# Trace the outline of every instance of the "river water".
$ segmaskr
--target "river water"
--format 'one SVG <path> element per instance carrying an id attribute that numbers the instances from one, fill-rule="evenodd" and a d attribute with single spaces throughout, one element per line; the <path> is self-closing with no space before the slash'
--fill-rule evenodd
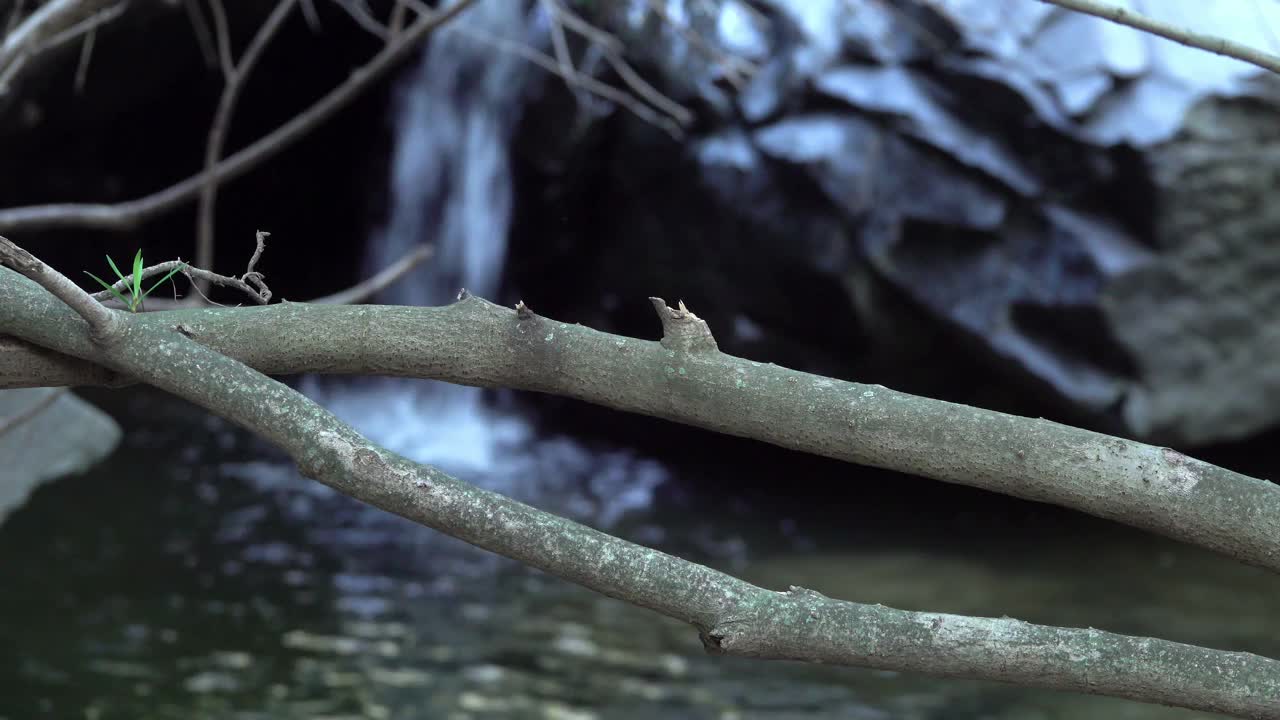
<path id="1" fill-rule="evenodd" d="M 126 427 L 124 445 L 92 472 L 42 488 L 0 528 L 0 718 L 125 718 L 139 720 L 170 718 L 884 718 L 1194 718 L 1200 714 L 1121 701 L 969 681 L 705 656 L 693 629 L 524 568 L 349 500 L 301 477 L 272 447 L 184 403 L 147 390 L 86 393 Z M 544 507 L 777 589 L 796 583 L 835 597 L 915 609 L 998 616 L 1156 636 L 1280 656 L 1279 578 L 1190 548 L 1051 508 L 796 456 L 742 441 L 733 454 L 652 458 L 623 446 L 585 445 L 550 428 L 527 429 L 502 437 L 504 460 L 465 477 Z M 380 416 L 336 399 L 350 384 L 307 388 L 380 442 L 395 444 L 394 429 L 414 422 L 405 415 Z M 891 480 L 904 484 L 896 490 L 852 491 Z"/>

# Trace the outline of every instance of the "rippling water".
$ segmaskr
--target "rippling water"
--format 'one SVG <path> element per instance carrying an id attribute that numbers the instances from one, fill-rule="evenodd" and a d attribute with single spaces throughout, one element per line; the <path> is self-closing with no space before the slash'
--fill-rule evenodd
<path id="1" fill-rule="evenodd" d="M 0 529 L 0 718 L 565 718 L 1194 718 L 1201 714 L 1098 698 L 896 674 L 707 657 L 692 629 L 534 572 L 347 499 L 303 478 L 268 447 L 182 403 L 143 390 L 132 397 L 92 392 L 126 427 L 125 445 L 93 472 L 44 487 Z M 1277 578 L 1191 549 L 1051 509 L 976 495 L 939 503 L 947 490 L 856 502 L 838 484 L 858 481 L 861 471 L 834 463 L 829 477 L 800 478 L 770 487 L 760 456 L 651 458 L 624 447 L 584 446 L 550 428 L 531 429 L 494 411 L 496 426 L 511 421 L 487 473 L 455 468 L 464 477 L 651 545 L 725 569 L 769 587 L 803 584 L 837 597 L 917 609 L 994 615 L 1143 634 L 1280 656 Z M 377 386 L 311 387 L 307 390 L 389 446 L 416 436 L 412 411 L 372 403 Z"/>

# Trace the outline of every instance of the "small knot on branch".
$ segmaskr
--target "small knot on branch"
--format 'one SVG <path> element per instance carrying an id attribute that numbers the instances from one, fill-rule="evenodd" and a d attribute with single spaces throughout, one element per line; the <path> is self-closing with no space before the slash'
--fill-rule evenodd
<path id="1" fill-rule="evenodd" d="M 696 353 L 718 352 L 718 346 L 706 322 L 687 309 L 682 300 L 678 302 L 678 308 L 670 308 L 662 298 L 652 297 L 650 299 L 663 325 L 663 335 L 661 344 L 669 350 Z"/>

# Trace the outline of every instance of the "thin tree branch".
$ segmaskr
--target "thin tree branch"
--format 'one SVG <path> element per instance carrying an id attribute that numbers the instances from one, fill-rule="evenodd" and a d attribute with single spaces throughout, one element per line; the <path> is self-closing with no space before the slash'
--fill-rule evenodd
<path id="1" fill-rule="evenodd" d="M 319 34 L 323 29 L 313 0 L 302 0 L 300 6 L 302 14 L 310 30 L 315 34 Z"/>
<path id="2" fill-rule="evenodd" d="M 1124 440 L 1043 420 L 1025 418 L 899 393 L 880 386 L 851 383 L 737 358 L 704 347 L 694 353 L 675 343 L 673 330 L 662 344 L 608 334 L 535 316 L 523 304 L 518 313 L 478 300 L 439 308 L 366 306 L 359 309 L 296 303 L 234 309 L 192 309 L 160 314 L 186 324 L 201 343 L 270 375 L 306 373 L 370 374 L 427 378 L 468 385 L 511 388 L 554 394 L 858 464 L 874 466 L 1075 509 L 1203 547 L 1280 573 L 1280 486 L 1195 460 L 1173 450 Z M 11 353 L 0 359 L 0 387 L 29 387 L 33 374 L 49 385 L 49 356 Z"/>
<path id="3" fill-rule="evenodd" d="M 45 41 L 38 46 L 36 52 L 41 52 L 53 49 L 84 36 L 88 36 L 102 26 L 120 17 L 128 7 L 128 0 L 120 0 L 112 5 L 98 11 Z"/>
<path id="4" fill-rule="evenodd" d="M 1039 0 L 1045 3 L 1100 18 L 1146 32 L 1178 43 L 1242 61 L 1274 73 L 1280 73 L 1280 57 L 1221 37 L 1200 33 L 1152 18 L 1127 9 L 1092 0 Z"/>
<path id="5" fill-rule="evenodd" d="M 25 9 L 25 0 L 16 0 L 10 10 L 4 29 L 4 35 L 8 36 L 13 30 L 17 26 L 18 20 L 22 15 Z"/>
<path id="6" fill-rule="evenodd" d="M 550 20 L 550 33 L 553 49 L 560 73 L 566 80 L 571 79 L 577 75 L 577 71 L 573 64 L 571 54 L 568 46 L 561 15 L 552 0 L 542 0 L 542 5 Z"/>
<path id="7" fill-rule="evenodd" d="M 240 94 L 263 52 L 285 21 L 297 0 L 280 0 L 259 29 L 242 55 L 238 64 L 228 64 L 224 69 L 226 80 L 208 135 L 205 157 L 205 175 L 209 180 L 203 183 L 198 201 L 197 222 L 196 265 L 203 267 L 213 267 L 214 261 L 215 212 L 218 184 L 214 171 L 221 157 L 226 137 Z M 207 293 L 209 286 L 207 280 L 201 279 L 196 281 L 202 295 Z M 211 0 L 212 6 L 216 8 L 215 18 L 221 13 L 221 0 Z M 228 48 L 223 62 L 232 63 Z M 223 18 L 220 35 L 225 34 L 225 18 Z"/>
<path id="8" fill-rule="evenodd" d="M 389 30 L 388 43 L 402 32 L 407 14 L 408 7 L 405 0 L 396 0 L 391 12 L 387 25 Z"/>
<path id="9" fill-rule="evenodd" d="M 555 16 L 568 27 L 598 46 L 607 61 L 631 91 L 657 109 L 670 117 L 683 129 L 692 123 L 694 116 L 692 112 L 656 89 L 639 75 L 626 61 L 622 54 L 623 44 L 614 36 L 595 27 L 579 17 L 563 4 L 562 0 L 546 0 Z"/>
<path id="10" fill-rule="evenodd" d="M 204 280 L 215 285 L 237 289 L 249 296 L 257 304 L 267 304 L 273 295 L 266 285 L 262 273 L 253 270 L 264 248 L 264 238 L 270 234 L 259 231 L 257 235 L 258 245 L 245 273 L 239 277 L 221 275 L 177 260 L 164 262 L 144 268 L 140 274 L 143 280 L 160 275 L 166 275 L 175 268 L 183 267 L 181 272 L 191 280 L 194 288 L 209 304 L 216 305 L 205 296 L 196 280 Z M 432 256 L 434 247 L 421 243 L 391 265 L 365 280 L 339 292 L 306 301 L 315 304 L 353 304 L 360 303 L 403 278 L 407 273 Z M 150 299 L 146 301 L 148 310 L 171 310 L 196 306 L 186 300 L 168 301 L 161 299 Z M 112 292 L 106 289 L 90 294 L 94 299 L 104 303 L 119 303 Z M 133 281 L 127 277 L 113 284 L 112 288 L 123 295 Z"/>
<path id="11" fill-rule="evenodd" d="M 31 58 L 51 48 L 64 43 L 118 16 L 124 10 L 124 4 L 114 0 L 51 0 L 36 9 L 4 36 L 0 44 L 0 97 L 6 94 L 13 79 L 28 63 Z"/>
<path id="12" fill-rule="evenodd" d="M 230 32 L 225 10 L 221 0 L 208 0 L 211 16 L 213 20 L 213 29 L 219 66 L 226 83 L 230 83 L 235 72 L 235 66 L 230 45 Z"/>
<path id="13" fill-rule="evenodd" d="M 435 249 L 431 246 L 425 244 L 417 246 L 394 263 L 366 280 L 340 292 L 307 301 L 314 304 L 330 304 L 343 305 L 360 303 L 403 278 L 406 274 L 433 255 Z"/>
<path id="14" fill-rule="evenodd" d="M 302 394 L 203 344 L 200 329 L 170 314 L 160 324 L 143 315 L 123 314 L 108 335 L 92 341 L 82 327 L 67 324 L 57 301 L 102 308 L 88 296 L 53 298 L 10 271 L 0 271 L 0 306 L 22 310 L 0 317 L 0 331 L 136 378 L 188 400 L 263 437 L 286 452 L 304 474 L 357 499 L 595 591 L 691 624 L 710 653 L 916 672 L 1098 694 L 1256 718 L 1280 718 L 1280 662 L 1248 653 L 1219 651 L 1156 639 L 1125 636 L 1101 631 L 1048 627 L 1012 620 L 907 611 L 835 600 L 796 586 L 783 593 L 760 588 L 726 574 L 609 535 L 458 480 L 429 465 L 420 464 L 379 447 Z M 567 328 L 534 315 L 526 306 L 516 313 L 470 297 L 452 306 L 501 321 L 511 349 L 524 345 L 550 357 L 574 346 L 563 341 L 548 352 L 557 328 Z M 663 339 L 662 362 L 690 365 L 719 355 L 702 343 L 689 345 L 689 333 Z M 57 272 L 26 254 L 3 256 L 44 287 L 75 287 L 68 279 L 47 283 Z M 696 328 L 697 317 L 683 310 L 662 315 L 665 328 Z M 331 307 L 289 304 L 306 312 Z M 210 313 L 248 315 L 246 311 L 217 310 Z M 680 382 L 670 364 L 667 382 Z"/>
<path id="15" fill-rule="evenodd" d="M 87 74 L 92 54 L 96 39 L 96 28 L 89 30 L 86 35 L 78 62 L 73 85 L 75 91 L 77 95 L 82 94 L 84 90 L 87 78 Z"/>
<path id="16" fill-rule="evenodd" d="M 755 63 L 717 48 L 700 33 L 691 26 L 678 22 L 671 14 L 664 0 L 648 0 L 648 5 L 653 12 L 658 15 L 669 25 L 679 31 L 690 45 L 712 61 L 724 71 L 726 80 L 738 91 L 742 91 L 750 77 L 760 70 Z"/>
<path id="17" fill-rule="evenodd" d="M 212 69 L 218 65 L 218 55 L 209 25 L 200 8 L 198 0 L 183 0 L 184 7 L 187 13 L 189 21 L 207 67 Z"/>
<path id="18" fill-rule="evenodd" d="M 584 73 L 575 71 L 567 76 L 561 63 L 546 54 L 530 46 L 459 25 L 454 31 L 502 51 L 514 54 L 538 66 L 572 86 L 580 88 L 596 96 L 617 104 L 643 120 L 659 128 L 675 139 L 683 138 L 683 130 L 676 121 L 657 112 L 634 96 Z"/>
<path id="19" fill-rule="evenodd" d="M 538 50 L 521 43 L 498 37 L 461 25 L 453 29 L 467 36 L 524 58 L 562 79 L 573 88 L 580 88 L 621 106 L 643 120 L 661 129 L 677 140 L 683 137 L 685 127 L 692 122 L 693 113 L 653 88 L 629 68 L 621 57 L 622 43 L 615 37 L 591 25 L 552 0 L 541 0 L 550 22 L 554 59 Z M 611 64 L 626 66 L 618 72 L 628 84 L 635 83 L 630 92 L 616 88 L 574 68 L 563 32 L 565 27 L 573 29 L 585 38 L 598 46 Z M 430 10 L 419 0 L 401 0 L 404 5 L 421 14 Z M 652 108 L 644 100 L 651 100 Z"/>
<path id="20" fill-rule="evenodd" d="M 394 67 L 431 32 L 473 4 L 477 0 L 459 0 L 446 8 L 416 21 L 402 34 L 366 64 L 352 73 L 351 77 L 308 108 L 266 136 L 222 161 L 213 169 L 188 178 L 165 189 L 139 199 L 113 204 L 64 203 L 0 209 L 0 231 L 79 227 L 113 230 L 128 230 L 195 197 L 206 182 L 225 183 L 243 174 L 288 147 L 332 116 Z"/>
<path id="21" fill-rule="evenodd" d="M 338 6 L 358 25 L 384 42 L 390 39 L 392 32 L 388 27 L 384 27 L 372 14 L 366 3 L 349 0 L 333 0 Z"/>

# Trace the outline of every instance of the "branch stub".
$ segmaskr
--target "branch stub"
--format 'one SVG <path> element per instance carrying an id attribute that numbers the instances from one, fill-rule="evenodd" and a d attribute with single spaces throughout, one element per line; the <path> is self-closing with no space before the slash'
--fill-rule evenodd
<path id="1" fill-rule="evenodd" d="M 652 297 L 650 299 L 663 325 L 662 346 L 669 350 L 693 353 L 711 353 L 718 352 L 718 346 L 706 322 L 687 309 L 682 300 L 678 302 L 678 308 L 670 308 L 662 298 Z"/>

